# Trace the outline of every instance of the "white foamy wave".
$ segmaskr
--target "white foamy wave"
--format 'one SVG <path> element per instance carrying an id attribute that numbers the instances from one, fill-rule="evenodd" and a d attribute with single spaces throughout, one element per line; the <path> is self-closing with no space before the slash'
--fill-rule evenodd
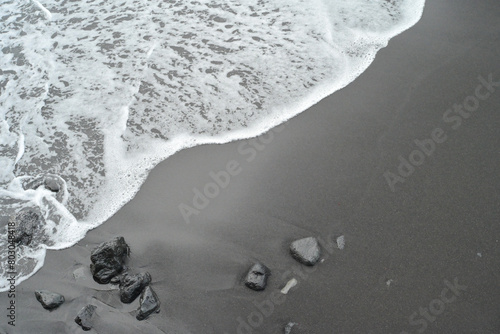
<path id="1" fill-rule="evenodd" d="M 350 83 L 369 66 L 378 50 L 386 45 L 389 39 L 415 24 L 422 14 L 425 0 L 197 0 L 124 0 L 119 2 L 86 0 L 63 2 L 52 0 L 3 0 L 0 41 L 0 231 L 0 291 L 7 289 L 7 221 L 22 208 L 36 208 L 44 218 L 43 238 L 36 238 L 29 246 L 17 246 L 17 283 L 28 277 L 41 267 L 46 249 L 58 249 L 70 246 L 82 238 L 86 231 L 101 224 L 134 196 L 152 168 L 158 163 L 181 149 L 205 143 L 221 143 L 258 135 L 296 115 L 328 95 Z M 64 183 L 58 193 L 50 190 L 43 183 L 46 177 L 54 177 Z"/>

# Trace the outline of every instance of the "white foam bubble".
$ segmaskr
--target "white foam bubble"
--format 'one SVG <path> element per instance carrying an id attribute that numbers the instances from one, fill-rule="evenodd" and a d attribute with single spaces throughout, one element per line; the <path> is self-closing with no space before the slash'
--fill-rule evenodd
<path id="1" fill-rule="evenodd" d="M 206 143 L 221 143 L 256 136 L 285 121 L 350 83 L 369 66 L 378 50 L 386 45 L 390 39 L 416 23 L 422 14 L 424 1 L 346 0 L 262 0 L 196 1 L 124 0 L 121 6 L 88 0 L 61 3 L 55 0 L 26 2 L 7 1 L 2 4 L 3 18 L 0 40 L 0 145 L 0 204 L 6 217 L 27 205 L 38 207 L 46 219 L 47 242 L 21 250 L 19 283 L 41 266 L 46 249 L 56 249 L 70 246 L 83 237 L 86 231 L 101 224 L 135 195 L 149 172 L 156 164 L 182 149 Z M 46 174 L 58 175 L 64 179 L 64 200 L 43 188 L 32 190 L 22 188 L 22 179 Z M 5 267 L 0 264 L 0 277 L 4 276 Z M 5 262 L 5 253 L 0 252 L 0 261 Z M 7 286 L 0 282 L 0 292 Z M 0 244 L 7 242 L 4 234 Z"/>

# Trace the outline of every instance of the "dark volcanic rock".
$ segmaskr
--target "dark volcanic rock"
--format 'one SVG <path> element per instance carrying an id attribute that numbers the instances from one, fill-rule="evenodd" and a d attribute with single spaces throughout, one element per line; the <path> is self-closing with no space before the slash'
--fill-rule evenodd
<path id="1" fill-rule="evenodd" d="M 259 263 L 255 263 L 250 269 L 245 279 L 245 285 L 249 288 L 256 291 L 260 291 L 265 289 L 267 282 L 268 276 L 270 275 L 270 271 L 267 267 Z"/>
<path id="2" fill-rule="evenodd" d="M 122 272 L 122 273 L 111 278 L 109 283 L 114 284 L 120 284 L 120 283 L 122 279 L 122 277 L 127 273 Z"/>
<path id="3" fill-rule="evenodd" d="M 30 178 L 23 182 L 23 188 L 27 190 L 29 189 L 33 189 L 35 190 L 41 187 L 51 191 L 53 195 L 59 202 L 63 202 L 65 198 L 66 198 L 68 194 L 66 189 L 65 182 L 60 176 L 52 174 L 47 174 L 43 175 L 39 175 L 35 177 Z"/>
<path id="4" fill-rule="evenodd" d="M 90 267 L 94 280 L 99 283 L 104 284 L 109 283 L 112 278 L 121 272 L 124 268 L 124 262 L 129 253 L 129 248 L 123 237 L 116 237 L 115 239 L 103 243 L 93 250 L 91 254 L 91 262 Z"/>
<path id="5" fill-rule="evenodd" d="M 75 322 L 82 327 L 83 330 L 86 331 L 90 330 L 92 327 L 92 318 L 97 307 L 93 305 L 87 305 L 80 310 L 75 319 Z"/>
<path id="6" fill-rule="evenodd" d="M 311 266 L 315 265 L 318 261 L 320 257 L 321 253 L 320 249 L 319 244 L 316 238 L 312 237 L 308 237 L 292 242 L 290 246 L 290 250 L 292 257 L 301 263 L 306 265 Z"/>
<path id="7" fill-rule="evenodd" d="M 141 293 L 146 286 L 151 282 L 151 274 L 147 273 L 142 273 L 134 275 L 125 274 L 121 279 L 119 287 L 120 291 L 120 300 L 124 303 L 130 303 L 134 301 Z"/>
<path id="8" fill-rule="evenodd" d="M 20 243 L 24 245 L 28 245 L 31 243 L 33 236 L 40 227 L 44 225 L 45 221 L 42 215 L 38 212 L 33 209 L 23 209 L 11 218 L 11 222 L 15 223 L 16 229 L 13 240 L 16 243 Z"/>
<path id="9" fill-rule="evenodd" d="M 23 185 L 24 189 L 36 189 L 41 186 L 43 186 L 47 189 L 53 192 L 59 192 L 63 188 L 64 182 L 62 178 L 56 175 L 47 174 L 45 175 L 40 175 L 28 182 Z"/>
<path id="10" fill-rule="evenodd" d="M 155 312 L 159 312 L 160 302 L 156 294 L 152 288 L 148 284 L 144 289 L 140 297 L 140 306 L 137 311 L 138 311 L 136 318 L 139 320 L 144 320 L 150 315 Z"/>
<path id="11" fill-rule="evenodd" d="M 49 175 L 45 177 L 44 184 L 45 188 L 53 192 L 59 192 L 61 189 L 63 184 L 61 179 L 58 177 Z"/>
<path id="12" fill-rule="evenodd" d="M 59 294 L 44 290 L 39 290 L 34 292 L 37 300 L 40 302 L 43 307 L 44 308 L 50 310 L 54 309 L 60 306 L 65 301 L 64 296 L 63 296 Z"/>

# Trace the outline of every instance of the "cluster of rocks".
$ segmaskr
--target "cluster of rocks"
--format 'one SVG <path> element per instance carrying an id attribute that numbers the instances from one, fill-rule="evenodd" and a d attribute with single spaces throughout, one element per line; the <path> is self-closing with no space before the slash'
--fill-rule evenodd
<path id="1" fill-rule="evenodd" d="M 304 265 L 313 266 L 319 261 L 321 255 L 321 251 L 317 238 L 312 237 L 305 238 L 293 241 L 290 245 L 290 252 L 293 258 Z M 268 277 L 270 276 L 271 272 L 266 266 L 261 263 L 255 263 L 250 268 L 245 278 L 244 283 L 247 287 L 258 292 L 264 290 L 267 284 Z"/>
<path id="2" fill-rule="evenodd" d="M 160 300 L 150 285 L 152 281 L 151 275 L 147 272 L 134 274 L 129 273 L 125 263 L 130 253 L 130 249 L 123 237 L 117 237 L 109 241 L 103 243 L 91 251 L 90 261 L 91 259 L 90 270 L 95 281 L 101 284 L 118 284 L 120 299 L 123 303 L 131 303 L 139 297 L 139 305 L 136 316 L 137 320 L 144 320 L 152 314 L 160 311 Z M 33 237 L 44 223 L 42 214 L 29 208 L 21 211 L 11 219 L 15 220 L 17 227 L 14 241 L 25 245 L 30 245 Z M 298 262 L 307 266 L 314 266 L 319 260 L 321 256 L 321 250 L 317 239 L 313 237 L 308 237 L 291 242 L 289 248 L 290 254 Z M 271 270 L 262 263 L 258 262 L 251 265 L 243 283 L 250 289 L 257 291 L 263 291 L 266 287 Z M 65 302 L 64 295 L 45 290 L 39 290 L 35 292 L 36 298 L 46 310 L 53 310 Z M 83 307 L 76 316 L 75 321 L 86 332 L 92 328 L 92 319 L 98 307 L 90 304 Z M 61 188 L 51 183 L 52 179 L 45 179 L 43 184 L 50 190 L 57 191 Z M 285 293 L 298 282 L 292 278 L 280 292 Z M 294 323 L 288 323 L 285 329 L 285 333 L 291 333 Z"/>
<path id="3" fill-rule="evenodd" d="M 130 253 L 130 249 L 123 237 L 117 237 L 112 240 L 102 243 L 91 252 L 91 260 L 90 269 L 94 280 L 100 284 L 118 284 L 120 299 L 123 303 L 131 303 L 140 296 L 136 317 L 139 320 L 144 320 L 152 314 L 160 311 L 160 300 L 150 285 L 152 280 L 151 276 L 148 272 L 135 274 L 130 274 L 125 266 L 125 262 Z M 12 217 L 11 221 L 15 223 L 16 228 L 13 242 L 27 246 L 31 244 L 34 237 L 40 238 L 42 227 L 46 224 L 43 215 L 36 209 L 27 208 L 22 210 Z M 313 266 L 320 260 L 321 250 L 317 239 L 313 237 L 302 238 L 291 243 L 289 249 L 291 256 L 300 263 L 309 266 Z M 64 196 L 64 182 L 59 176 L 47 174 L 38 177 L 23 184 L 24 189 L 37 189 L 42 186 L 46 189 L 56 194 L 56 199 L 61 200 Z M 244 280 L 244 284 L 250 289 L 260 292 L 266 288 L 268 279 L 271 274 L 270 269 L 258 261 L 251 266 Z M 45 290 L 36 290 L 35 295 L 37 300 L 41 303 L 42 307 L 48 310 L 54 310 L 64 303 L 64 295 Z M 92 328 L 92 318 L 96 311 L 97 307 L 90 304 L 83 307 L 76 316 L 75 321 L 86 332 Z M 285 293 L 298 282 L 292 278 L 280 292 Z M 292 327 L 297 324 L 289 322 L 285 328 L 285 333 L 291 333 Z"/>
<path id="4" fill-rule="evenodd" d="M 321 250 L 317 239 L 313 237 L 307 237 L 292 242 L 289 247 L 290 254 L 298 262 L 307 266 L 313 266 L 320 260 L 321 254 Z M 249 288 L 256 291 L 263 291 L 266 287 L 268 278 L 271 274 L 270 269 L 261 263 L 255 263 L 250 268 L 244 280 L 244 284 Z M 293 278 L 289 281 L 288 281 L 281 291 L 282 294 L 287 294 L 289 290 L 297 284 L 297 280 Z M 284 333 L 288 334 L 292 334 L 292 329 L 297 323 L 289 322 L 284 328 Z"/>
<path id="5" fill-rule="evenodd" d="M 159 312 L 160 306 L 160 301 L 150 284 L 152 280 L 150 273 L 129 274 L 125 266 L 125 261 L 130 253 L 130 249 L 123 237 L 117 237 L 112 240 L 102 243 L 91 252 L 91 260 L 90 269 L 95 281 L 101 284 L 106 284 L 110 283 L 119 285 L 119 293 L 121 302 L 126 303 L 131 303 L 140 296 L 139 301 L 139 306 L 136 317 L 139 320 L 143 320 L 150 316 L 152 313 Z M 90 319 L 97 308 L 93 305 L 88 305 L 83 308 L 75 319 L 75 322 L 85 330 L 91 329 L 91 324 Z"/>
<path id="6" fill-rule="evenodd" d="M 130 249 L 123 237 L 117 237 L 112 240 L 101 244 L 91 252 L 91 260 L 90 269 L 93 277 L 96 282 L 102 284 L 106 284 L 110 283 L 119 285 L 119 293 L 121 302 L 126 303 L 131 303 L 139 297 L 139 305 L 136 316 L 137 320 L 144 320 L 152 314 L 160 311 L 160 302 L 158 296 L 150 285 L 152 281 L 151 275 L 147 273 L 130 274 L 125 265 L 125 261 L 130 253 Z M 36 297 L 45 309 L 52 310 L 60 306 L 64 301 L 64 296 L 56 293 L 44 290 L 40 290 L 35 292 Z M 90 304 L 83 307 L 76 316 L 75 321 L 83 330 L 87 331 L 92 328 L 92 318 L 97 308 L 95 305 Z"/>

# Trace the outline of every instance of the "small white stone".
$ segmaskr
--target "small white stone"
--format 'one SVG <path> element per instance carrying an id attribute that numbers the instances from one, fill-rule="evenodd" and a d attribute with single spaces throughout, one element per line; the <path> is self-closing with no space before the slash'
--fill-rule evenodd
<path id="1" fill-rule="evenodd" d="M 340 250 L 344 249 L 345 245 L 345 239 L 344 235 L 340 236 L 336 239 L 338 247 Z"/>
<path id="2" fill-rule="evenodd" d="M 281 292 L 283 294 L 287 294 L 289 290 L 293 287 L 297 285 L 298 282 L 297 281 L 295 278 L 291 278 L 282 289 Z"/>
<path id="3" fill-rule="evenodd" d="M 291 322 L 290 322 L 286 325 L 285 330 L 285 334 L 290 334 L 292 329 L 296 324 L 297 326 L 297 323 Z"/>

